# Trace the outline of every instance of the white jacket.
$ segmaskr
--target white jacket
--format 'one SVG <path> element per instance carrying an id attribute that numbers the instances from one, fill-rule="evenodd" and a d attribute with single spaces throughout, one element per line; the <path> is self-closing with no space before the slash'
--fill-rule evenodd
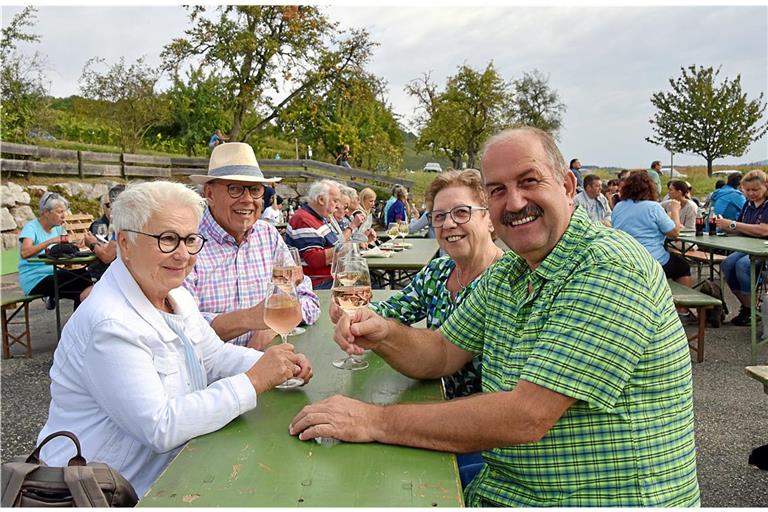
<path id="1" fill-rule="evenodd" d="M 107 463 L 123 474 L 133 485 L 140 498 L 183 445 L 191 438 L 217 430 L 239 415 L 257 406 L 256 393 L 244 372 L 261 357 L 262 352 L 222 342 L 200 314 L 192 296 L 183 288 L 174 289 L 168 294 L 176 312 L 184 317 L 185 333 L 192 342 L 207 375 L 208 388 L 192 392 L 182 343 L 145 296 L 119 257 L 114 261 L 88 297 L 67 322 L 55 353 L 51 372 L 51 400 L 48 420 L 38 437 L 38 443 L 52 431 L 70 430 L 79 437 L 86 460 Z M 75 453 L 70 440 L 60 439 L 45 445 L 41 458 L 51 466 L 63 466 Z"/>

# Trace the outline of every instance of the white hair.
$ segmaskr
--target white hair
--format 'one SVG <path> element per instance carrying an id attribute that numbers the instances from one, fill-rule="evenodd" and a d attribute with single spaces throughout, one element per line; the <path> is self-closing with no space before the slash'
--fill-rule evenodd
<path id="1" fill-rule="evenodd" d="M 164 181 L 152 181 L 129 185 L 118 197 L 112 206 L 112 224 L 116 232 L 123 230 L 143 231 L 152 216 L 176 208 L 187 208 L 192 211 L 198 225 L 202 217 L 204 201 L 201 196 L 180 183 Z M 136 233 L 126 232 L 127 237 L 132 243 L 136 238 Z"/>
<path id="2" fill-rule="evenodd" d="M 332 187 L 339 187 L 339 184 L 332 180 L 328 179 L 321 179 L 323 180 L 316 181 L 311 184 L 308 190 L 307 195 L 309 202 L 317 202 L 320 197 L 328 197 Z"/>
<path id="3" fill-rule="evenodd" d="M 42 196 L 39 202 L 39 213 L 42 214 L 46 212 L 46 211 L 50 211 L 62 205 L 66 211 L 69 207 L 69 202 L 62 196 L 54 192 L 45 192 Z"/>
<path id="4" fill-rule="evenodd" d="M 346 196 L 351 200 L 354 200 L 358 199 L 358 195 L 357 191 L 353 188 L 345 185 L 341 185 L 340 188 L 340 193 Z"/>

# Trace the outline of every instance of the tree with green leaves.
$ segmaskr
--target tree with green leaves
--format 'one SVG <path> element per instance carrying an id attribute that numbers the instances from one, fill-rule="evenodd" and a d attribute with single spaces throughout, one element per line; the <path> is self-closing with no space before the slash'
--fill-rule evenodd
<path id="1" fill-rule="evenodd" d="M 721 68 L 691 66 L 681 69 L 682 76 L 668 80 L 672 89 L 668 92 L 657 92 L 652 95 L 651 102 L 657 110 L 650 121 L 654 135 L 645 139 L 656 145 L 673 148 L 678 152 L 687 152 L 702 156 L 707 162 L 708 177 L 712 175 L 712 164 L 715 159 L 731 156 L 742 156 L 751 144 L 764 136 L 768 130 L 768 121 L 761 122 L 767 105 L 762 102 L 763 92 L 756 100 L 748 101 L 746 93 L 742 92 L 739 74 L 734 80 L 724 79 L 720 85 L 716 83 Z"/>
<path id="2" fill-rule="evenodd" d="M 2 29 L 2 36 L 0 40 L 0 135 L 3 140 L 21 142 L 27 141 L 31 130 L 47 124 L 51 118 L 47 89 L 44 83 L 44 66 L 43 59 L 37 51 L 31 56 L 22 55 L 17 48 L 18 42 L 40 42 L 40 36 L 28 33 L 27 28 L 33 26 L 37 11 L 33 6 L 27 6 L 13 17 L 8 25 Z"/>
<path id="3" fill-rule="evenodd" d="M 431 149 L 436 156 L 441 153 L 449 159 L 455 168 L 460 169 L 466 156 L 467 167 L 474 167 L 482 142 L 501 127 L 510 108 L 510 97 L 507 84 L 499 75 L 491 62 L 483 71 L 477 71 L 466 65 L 460 67 L 456 75 L 448 78 L 445 91 L 439 92 L 427 73 L 423 78 L 411 81 L 406 87 L 406 92 L 418 99 L 416 123 L 420 130 L 416 146 L 417 150 Z"/>
<path id="4" fill-rule="evenodd" d="M 162 54 L 165 68 L 177 75 L 182 65 L 191 60 L 222 79 L 226 94 L 221 100 L 232 117 L 229 135 L 232 140 L 246 141 L 254 134 L 266 129 L 279 115 L 283 108 L 299 95 L 313 90 L 324 82 L 334 79 L 350 66 L 361 66 L 369 57 L 373 44 L 365 31 L 341 32 L 317 7 L 309 5 L 230 5 L 216 7 L 218 15 L 214 18 L 207 16 L 206 6 L 191 7 L 190 22 L 194 25 L 185 32 L 185 37 L 176 39 L 166 46 Z"/>
<path id="5" fill-rule="evenodd" d="M 549 83 L 549 78 L 535 68 L 532 72 L 523 74 L 523 78 L 512 80 L 512 97 L 509 124 L 530 126 L 538 128 L 548 132 L 556 138 L 562 125 L 562 116 L 566 109 L 565 105 L 560 100 L 557 91 L 550 88 Z"/>
<path id="6" fill-rule="evenodd" d="M 142 139 L 148 130 L 164 121 L 168 114 L 167 100 L 154 91 L 160 75 L 160 70 L 151 67 L 145 63 L 143 58 L 139 58 L 134 64 L 126 65 L 125 58 L 101 71 L 96 68 L 107 64 L 100 58 L 92 58 L 85 64 L 83 72 L 79 80 L 81 91 L 86 98 L 98 101 L 94 104 L 97 115 L 114 126 L 120 134 L 120 144 L 123 151 L 134 151 L 140 146 Z"/>
<path id="7" fill-rule="evenodd" d="M 288 136 L 315 147 L 315 155 L 322 155 L 334 162 L 342 144 L 350 144 L 352 166 L 374 170 L 398 166 L 402 160 L 402 136 L 394 113 L 384 99 L 386 85 L 383 80 L 356 67 L 348 69 L 319 92 L 305 93 L 298 96 L 284 109 L 279 118 L 278 127 Z"/>
<path id="8" fill-rule="evenodd" d="M 180 140 L 183 144 L 189 157 L 197 154 L 197 148 L 205 148 L 213 129 L 224 128 L 227 121 L 226 112 L 222 103 L 222 98 L 225 94 L 224 88 L 219 78 L 215 76 L 205 76 L 201 68 L 187 72 L 186 83 L 177 76 L 167 95 L 169 101 L 170 117 L 169 135 Z"/>

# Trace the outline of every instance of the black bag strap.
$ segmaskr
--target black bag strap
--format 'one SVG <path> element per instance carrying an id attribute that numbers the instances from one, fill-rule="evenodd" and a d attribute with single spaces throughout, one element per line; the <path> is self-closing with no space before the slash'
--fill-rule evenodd
<path id="1" fill-rule="evenodd" d="M 10 462 L 2 465 L 2 494 L 1 507 L 6 508 L 13 507 L 16 501 L 26 477 L 32 472 L 39 468 L 40 464 L 33 464 L 25 462 Z"/>
<path id="2" fill-rule="evenodd" d="M 76 507 L 94 507 L 105 508 L 110 506 L 96 478 L 92 468 L 87 466 L 68 466 L 63 468 L 64 480 L 69 489 Z"/>
<path id="3" fill-rule="evenodd" d="M 70 466 L 86 466 L 87 463 L 81 452 L 81 447 L 78 438 L 74 433 L 67 431 L 57 431 L 47 436 L 35 449 L 26 460 L 27 463 L 40 465 L 40 452 L 43 446 L 56 437 L 64 436 L 72 440 L 76 448 L 76 455 L 70 459 L 67 465 Z"/>

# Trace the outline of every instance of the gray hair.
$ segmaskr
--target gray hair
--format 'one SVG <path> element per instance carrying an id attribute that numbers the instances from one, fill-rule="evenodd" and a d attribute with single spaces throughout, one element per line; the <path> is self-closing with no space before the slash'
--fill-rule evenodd
<path id="1" fill-rule="evenodd" d="M 307 195 L 309 202 L 317 202 L 320 197 L 328 197 L 330 193 L 331 187 L 339 187 L 339 184 L 332 180 L 328 179 L 321 179 L 323 180 L 316 181 L 311 184 L 308 190 Z"/>
<path id="2" fill-rule="evenodd" d="M 353 188 L 348 186 L 343 185 L 339 187 L 342 194 L 346 196 L 351 200 L 355 200 L 358 199 L 358 195 L 357 191 Z"/>
<path id="3" fill-rule="evenodd" d="M 562 183 L 568 170 L 566 166 L 565 161 L 552 136 L 547 132 L 537 128 L 528 126 L 520 126 L 522 127 L 508 128 L 490 137 L 484 144 L 481 150 L 481 155 L 484 157 L 492 146 L 509 141 L 520 132 L 528 133 L 535 136 L 541 144 L 547 157 L 550 168 L 555 179 L 558 183 Z"/>
<path id="4" fill-rule="evenodd" d="M 62 205 L 66 211 L 69 207 L 69 202 L 62 196 L 54 192 L 47 192 L 42 195 L 39 204 L 39 213 L 42 214 L 46 212 L 46 211 L 50 211 Z"/>
<path id="5" fill-rule="evenodd" d="M 171 207 L 185 207 L 191 210 L 195 216 L 198 225 L 203 215 L 204 201 L 202 197 L 182 184 L 165 181 L 152 181 L 129 185 L 118 197 L 112 206 L 112 224 L 116 232 L 123 230 L 142 231 L 153 215 L 166 211 Z M 126 236 L 132 243 L 136 238 L 136 233 L 127 232 Z"/>

